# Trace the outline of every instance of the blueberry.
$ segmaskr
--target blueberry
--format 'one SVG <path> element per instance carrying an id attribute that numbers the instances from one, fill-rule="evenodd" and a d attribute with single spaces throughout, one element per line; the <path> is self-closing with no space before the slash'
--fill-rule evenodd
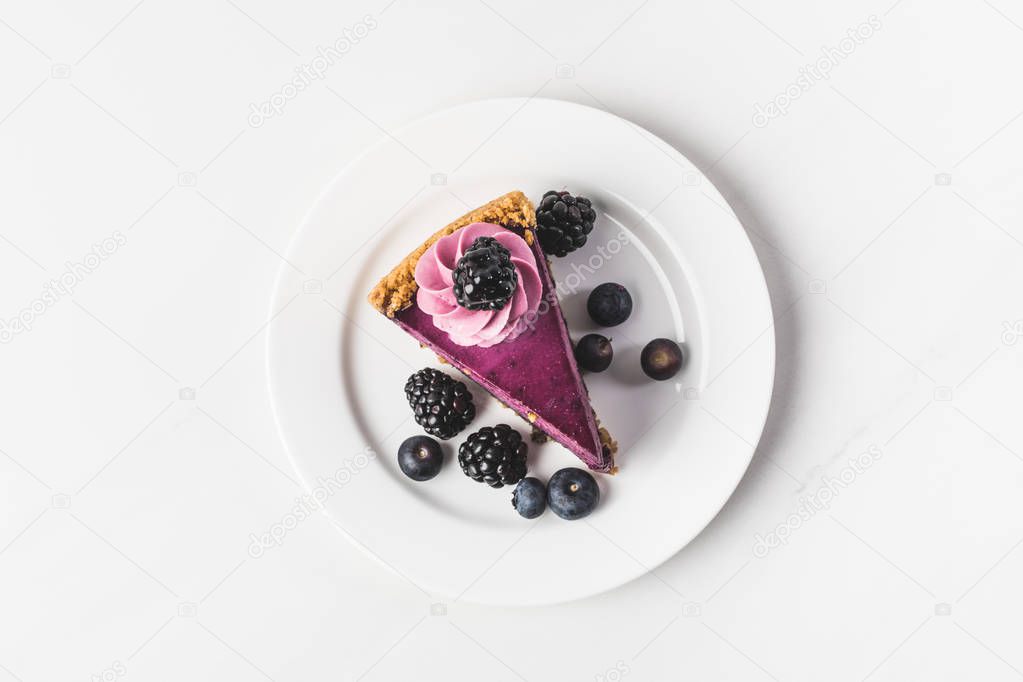
<path id="1" fill-rule="evenodd" d="M 599 334 L 587 334 L 580 339 L 575 348 L 575 358 L 580 368 L 593 372 L 602 372 L 610 366 L 613 358 L 613 349 L 609 339 Z"/>
<path id="2" fill-rule="evenodd" d="M 398 464 L 403 473 L 410 478 L 417 481 L 424 481 L 434 478 L 439 472 L 443 463 L 443 453 L 438 442 L 428 436 L 413 436 L 402 442 L 398 451 Z"/>
<path id="3" fill-rule="evenodd" d="M 648 376 L 659 381 L 668 380 L 675 376 L 681 368 L 683 361 L 683 353 L 678 344 L 668 339 L 658 338 L 648 343 L 641 352 L 641 367 Z"/>
<path id="4" fill-rule="evenodd" d="M 627 289 L 619 283 L 605 283 L 598 286 L 590 293 L 587 303 L 587 309 L 590 316 L 597 324 L 605 327 L 616 326 L 626 321 L 632 312 L 632 299 Z"/>
<path id="5" fill-rule="evenodd" d="M 517 485 L 512 496 L 512 505 L 521 516 L 528 519 L 532 519 L 541 515 L 546 507 L 546 490 L 544 484 L 538 479 L 530 477 L 521 480 Z"/>
<path id="6" fill-rule="evenodd" d="M 591 474 L 584 470 L 576 468 L 566 468 L 558 471 L 549 479 L 548 486 L 547 503 L 556 515 L 567 520 L 574 520 L 582 518 L 590 514 L 597 505 L 600 495 L 599 487 Z"/>

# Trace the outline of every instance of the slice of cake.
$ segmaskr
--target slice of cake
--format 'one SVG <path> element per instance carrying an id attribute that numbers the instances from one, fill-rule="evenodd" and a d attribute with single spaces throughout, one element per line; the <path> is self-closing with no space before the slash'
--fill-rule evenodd
<path id="1" fill-rule="evenodd" d="M 592 470 L 614 473 L 615 442 L 598 423 L 573 354 L 573 347 L 559 304 L 548 261 L 535 235 L 536 219 L 533 204 L 519 191 L 504 195 L 468 213 L 433 234 L 386 275 L 369 294 L 369 302 L 413 338 L 473 380 L 545 434 L 571 451 Z"/>

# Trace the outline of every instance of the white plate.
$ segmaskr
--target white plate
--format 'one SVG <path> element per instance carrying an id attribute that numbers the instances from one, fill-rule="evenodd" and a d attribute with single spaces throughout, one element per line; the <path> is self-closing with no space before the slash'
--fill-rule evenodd
<path id="1" fill-rule="evenodd" d="M 415 123 L 370 149 L 329 184 L 291 243 L 287 257 L 298 269 L 283 268 L 272 309 L 281 311 L 268 333 L 268 368 L 273 406 L 281 435 L 298 473 L 340 529 L 373 557 L 433 595 L 491 604 L 544 604 L 580 598 L 623 584 L 662 563 L 691 541 L 724 505 L 749 465 L 768 412 L 774 376 L 774 343 L 770 302 L 758 260 L 737 218 L 707 179 L 675 149 L 637 126 L 599 110 L 553 100 L 499 99 L 459 106 Z M 454 456 L 467 431 L 446 444 L 448 461 L 438 478 L 422 484 L 406 479 L 397 468 L 395 452 L 402 439 L 420 432 L 402 395 L 405 379 L 419 367 L 439 366 L 435 358 L 368 305 L 364 297 L 377 280 L 428 235 L 457 216 L 509 190 L 520 189 L 536 201 L 546 189 L 564 187 L 591 198 L 598 211 L 597 226 L 585 248 L 553 263 L 555 277 L 575 291 L 561 298 L 572 336 L 598 331 L 585 315 L 585 296 L 599 282 L 619 281 L 630 289 L 636 305 L 631 319 L 611 332 L 616 360 L 606 373 L 586 376 L 596 411 L 620 443 L 618 476 L 599 476 L 601 505 L 588 519 L 566 523 L 548 512 L 537 521 L 522 520 L 510 506 L 511 489 L 494 490 L 463 477 Z M 643 344 L 658 336 L 683 341 L 688 362 L 676 381 L 652 382 L 640 372 L 638 356 Z M 558 445 L 530 446 L 530 473 L 545 479 L 556 470 L 580 463 Z M 470 386 L 481 409 L 470 430 L 505 420 L 528 436 L 527 425 L 474 385 Z"/>

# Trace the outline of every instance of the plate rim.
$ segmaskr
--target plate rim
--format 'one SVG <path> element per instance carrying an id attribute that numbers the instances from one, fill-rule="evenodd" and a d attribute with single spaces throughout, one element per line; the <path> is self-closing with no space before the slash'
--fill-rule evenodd
<path id="1" fill-rule="evenodd" d="M 765 384 L 763 403 L 757 423 L 756 437 L 734 479 L 729 481 L 728 492 L 718 504 L 707 506 L 707 517 L 690 537 L 682 538 L 674 549 L 656 557 L 654 561 L 622 572 L 608 584 L 560 599 L 547 599 L 513 602 L 460 596 L 459 601 L 494 606 L 539 606 L 566 603 L 593 597 L 624 586 L 653 571 L 687 547 L 705 531 L 733 497 L 759 450 L 771 411 L 777 380 L 777 343 L 772 300 L 761 260 L 754 247 L 747 228 L 712 180 L 679 150 L 652 131 L 632 121 L 605 110 L 571 101 L 544 97 L 509 96 L 471 100 L 437 110 L 411 120 L 383 134 L 337 169 L 324 184 L 292 230 L 285 254 L 290 260 L 299 237 L 324 201 L 347 175 L 363 161 L 395 141 L 407 131 L 452 114 L 458 110 L 504 104 L 519 104 L 521 108 L 531 103 L 586 111 L 635 128 L 671 156 L 673 161 L 686 163 L 693 168 L 721 200 L 739 228 L 743 242 L 755 264 L 757 288 L 755 294 L 761 299 L 771 323 L 764 335 L 769 346 L 763 359 L 767 364 L 763 371 L 770 377 Z M 276 337 L 272 320 L 275 312 L 286 298 L 282 291 L 289 276 L 289 263 L 282 262 L 276 274 L 269 302 L 269 321 L 264 347 L 266 379 L 272 416 L 277 435 L 302 488 L 308 493 L 311 487 L 287 441 L 281 421 L 280 399 L 275 390 L 272 348 Z M 447 591 L 433 585 L 424 586 L 414 581 L 335 522 L 327 508 L 321 508 L 320 512 L 342 536 L 382 568 L 422 590 L 427 590 L 436 595 L 447 595 Z"/>

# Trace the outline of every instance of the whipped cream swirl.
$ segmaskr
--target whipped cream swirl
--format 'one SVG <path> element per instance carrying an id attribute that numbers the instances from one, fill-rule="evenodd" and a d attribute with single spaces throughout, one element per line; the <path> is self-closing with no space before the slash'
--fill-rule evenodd
<path id="1" fill-rule="evenodd" d="M 528 328 L 526 321 L 536 314 L 540 304 L 542 286 L 534 254 L 523 238 L 514 232 L 491 223 L 473 223 L 439 239 L 419 258 L 414 275 L 418 288 L 416 304 L 425 313 L 431 316 L 435 326 L 448 334 L 451 340 L 458 345 L 488 347 L 515 338 Z M 452 273 L 464 252 L 469 249 L 477 237 L 494 237 L 509 251 L 516 270 L 517 285 L 511 300 L 500 310 L 469 310 L 458 305 L 453 290 Z"/>

